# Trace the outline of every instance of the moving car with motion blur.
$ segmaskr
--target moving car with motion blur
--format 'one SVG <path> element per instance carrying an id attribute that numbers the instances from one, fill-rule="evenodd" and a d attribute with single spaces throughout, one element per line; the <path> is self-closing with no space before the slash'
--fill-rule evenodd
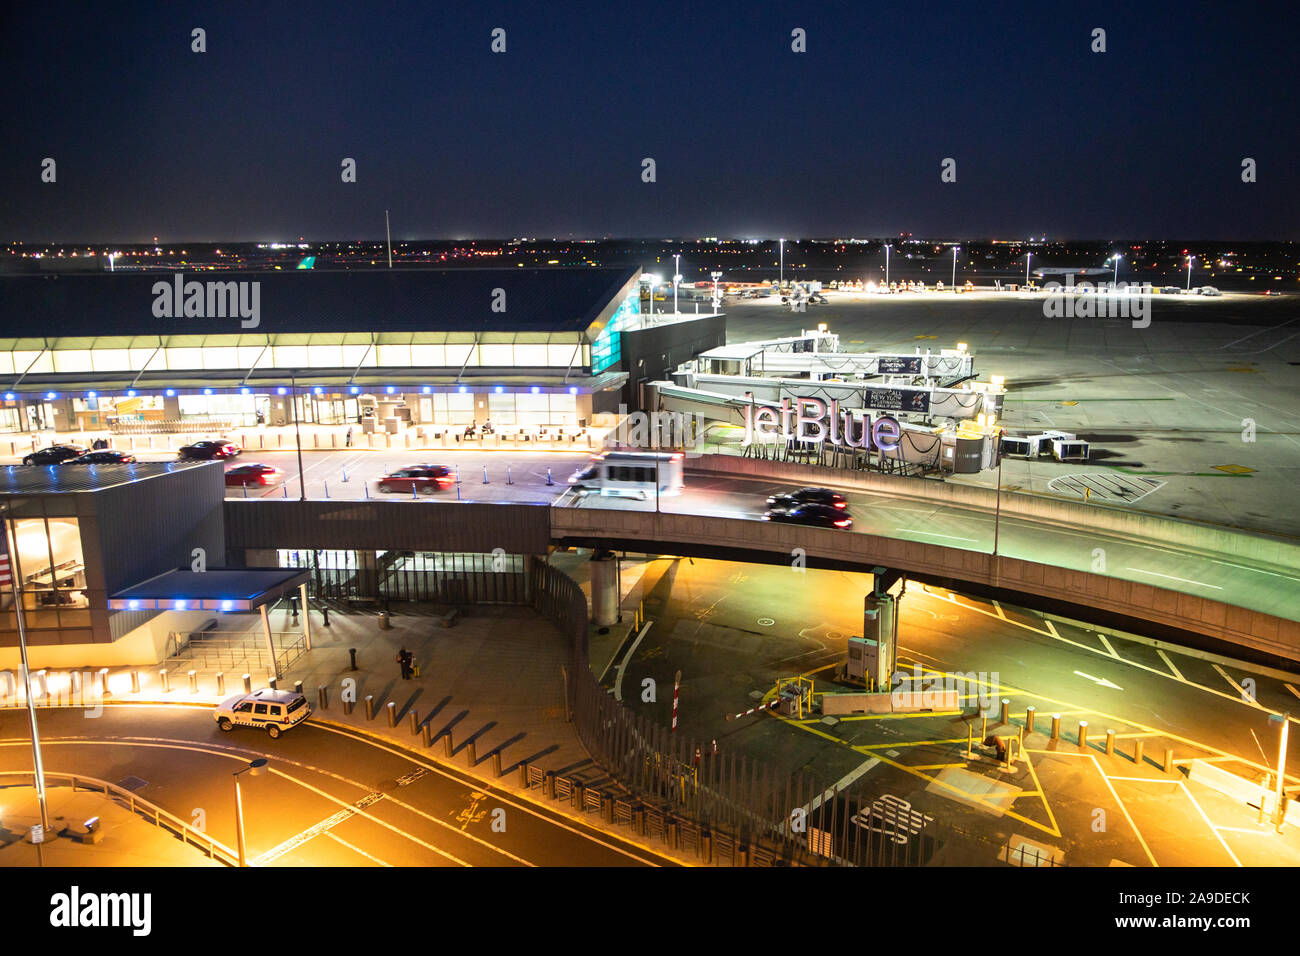
<path id="1" fill-rule="evenodd" d="M 88 451 L 85 447 L 71 444 L 56 444 L 36 451 L 26 456 L 22 460 L 24 465 L 44 465 L 59 464 L 79 457 Z"/>
<path id="2" fill-rule="evenodd" d="M 788 507 L 801 504 L 820 504 L 829 506 L 841 511 L 847 512 L 847 502 L 843 495 L 828 488 L 816 487 L 803 487 L 792 492 L 776 494 L 767 498 L 767 507 Z"/>
<path id="3" fill-rule="evenodd" d="M 76 457 L 63 461 L 63 465 L 96 465 L 129 464 L 137 462 L 136 456 L 121 451 L 100 449 L 88 451 Z"/>
<path id="4" fill-rule="evenodd" d="M 644 500 L 656 496 L 673 496 L 681 493 L 684 485 L 684 454 L 644 451 L 611 451 L 594 457 L 590 466 L 578 470 L 569 480 L 570 487 L 581 495 L 594 494 L 605 496 L 635 497 Z"/>
<path id="5" fill-rule="evenodd" d="M 240 447 L 224 439 L 217 440 L 202 440 L 189 445 L 183 446 L 179 449 L 179 457 L 184 459 L 199 460 L 211 460 L 232 458 L 238 456 L 241 452 Z"/>
<path id="6" fill-rule="evenodd" d="M 815 527 L 834 528 L 849 530 L 854 522 L 847 512 L 828 505 L 810 503 L 771 507 L 761 518 L 765 521 L 796 524 Z"/>
<path id="7" fill-rule="evenodd" d="M 378 483 L 378 490 L 384 493 L 431 493 L 448 488 L 455 484 L 455 475 L 449 467 L 441 465 L 425 464 L 405 466 L 380 479 Z"/>
<path id="8" fill-rule="evenodd" d="M 260 463 L 249 463 L 239 465 L 225 472 L 225 486 L 270 485 L 278 481 L 284 476 L 284 472 L 274 466 Z"/>

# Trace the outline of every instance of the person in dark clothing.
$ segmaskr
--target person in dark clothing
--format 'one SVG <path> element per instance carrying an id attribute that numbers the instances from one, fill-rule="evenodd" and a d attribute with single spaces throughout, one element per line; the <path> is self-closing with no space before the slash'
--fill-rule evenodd
<path id="1" fill-rule="evenodd" d="M 400 665 L 402 679 L 407 680 L 411 678 L 412 672 L 412 666 L 413 654 L 405 648 L 401 647 L 396 658 Z"/>
<path id="2" fill-rule="evenodd" d="M 345 447 L 352 447 L 353 443 L 353 428 L 350 426 L 346 432 Z"/>

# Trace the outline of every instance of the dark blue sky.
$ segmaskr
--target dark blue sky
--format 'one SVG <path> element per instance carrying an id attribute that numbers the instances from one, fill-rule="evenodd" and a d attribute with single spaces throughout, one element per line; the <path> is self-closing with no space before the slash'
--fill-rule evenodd
<path id="1" fill-rule="evenodd" d="M 1286 6 L 1210 4 L 861 3 L 344 3 L 323 1 L 299 4 L 9 4 L 0 18 L 0 61 L 6 68 L 0 139 L 0 240 L 382 238 L 384 207 L 392 209 L 395 238 L 492 236 L 869 235 L 1112 237 L 1300 238 L 1295 16 Z M 1242 184 L 1239 163 L 1247 155 L 1258 161 L 1258 183 Z M 657 160 L 657 183 L 642 184 L 639 164 L 646 155 Z M 190 53 L 190 29 L 206 28 L 208 52 Z M 1089 52 L 1091 29 L 1106 28 L 1108 53 Z M 344 156 L 358 160 L 358 183 L 339 181 Z M 957 183 L 940 183 L 942 158 L 957 159 Z M 58 183 L 40 183 L 40 163 L 56 158 Z M 789 50 L 794 27 L 808 31 L 808 53 Z M 506 54 L 490 53 L 490 31 L 507 30 Z"/>

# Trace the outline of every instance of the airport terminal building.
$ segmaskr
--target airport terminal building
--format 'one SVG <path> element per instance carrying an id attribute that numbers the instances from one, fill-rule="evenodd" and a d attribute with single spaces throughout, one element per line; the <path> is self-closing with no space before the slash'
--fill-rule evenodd
<path id="1" fill-rule="evenodd" d="M 630 377 L 624 369 L 623 334 L 640 326 L 639 269 L 516 269 L 441 270 L 128 272 L 0 275 L 0 433 L 142 429 L 169 431 L 186 422 L 220 428 L 299 423 L 350 424 L 368 419 L 461 426 L 490 419 L 496 427 L 584 426 L 595 414 L 616 408 Z M 367 411 L 383 404 L 386 416 Z"/>

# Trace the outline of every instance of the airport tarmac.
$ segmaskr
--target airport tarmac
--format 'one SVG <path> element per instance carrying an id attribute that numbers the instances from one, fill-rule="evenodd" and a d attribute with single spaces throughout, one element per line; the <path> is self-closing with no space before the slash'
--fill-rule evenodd
<path id="1" fill-rule="evenodd" d="M 1002 420 L 1011 434 L 1058 430 L 1075 433 L 1092 444 L 1088 464 L 1006 458 L 1001 478 L 1004 491 L 1060 495 L 1291 538 L 1300 537 L 1300 510 L 1291 505 L 1300 461 L 1300 295 L 1152 296 L 1145 328 L 1130 318 L 1048 317 L 1042 293 L 880 294 L 828 292 L 829 303 L 793 314 L 776 299 L 727 301 L 727 340 L 736 342 L 788 335 L 825 323 L 846 351 L 906 351 L 950 348 L 963 341 L 974 354 L 978 379 L 1004 375 L 1009 389 Z M 954 479 L 994 487 L 996 473 Z"/>

